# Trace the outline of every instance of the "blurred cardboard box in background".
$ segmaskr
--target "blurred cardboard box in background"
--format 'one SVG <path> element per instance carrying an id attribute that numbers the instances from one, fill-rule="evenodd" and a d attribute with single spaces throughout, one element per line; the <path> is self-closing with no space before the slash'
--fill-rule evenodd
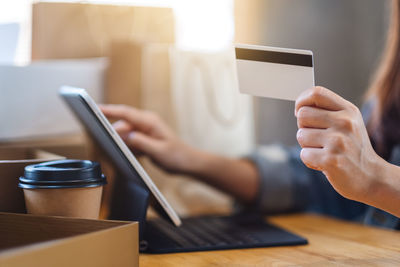
<path id="1" fill-rule="evenodd" d="M 138 41 L 123 41 L 119 42 L 115 41 L 110 44 L 109 59 L 109 65 L 106 76 L 106 89 L 104 93 L 105 102 L 112 104 L 124 104 L 139 108 L 142 108 L 142 80 L 141 76 L 142 72 L 142 56 L 144 44 Z"/>
<path id="2" fill-rule="evenodd" d="M 136 89 L 142 85 L 137 73 L 141 73 L 141 63 L 140 46 L 136 46 L 139 50 L 130 50 L 131 43 L 163 43 L 170 44 L 175 42 L 175 22 L 172 8 L 143 7 L 122 5 L 113 5 L 69 3 L 40 2 L 33 4 L 32 23 L 32 60 L 45 59 L 84 58 L 108 56 L 112 59 L 106 78 L 106 85 L 104 89 L 105 103 L 124 104 L 140 107 L 140 92 L 126 85 L 134 85 Z M 127 49 L 132 52 L 126 54 Z"/>
<path id="3" fill-rule="evenodd" d="M 68 158 L 73 159 L 89 159 L 90 155 L 91 147 L 88 138 L 85 134 L 80 133 L 80 134 L 71 135 L 49 136 L 50 137 L 45 136 L 33 138 L 34 137 L 28 137 L 24 139 L 10 140 L 0 140 L 0 149 L 10 149 L 14 148 L 19 149 L 37 149 L 42 150 Z"/>
<path id="4" fill-rule="evenodd" d="M 8 114 L 0 117 L 0 124 L 3 128 L 0 132 L 0 142 L 31 139 L 37 139 L 45 137 L 50 137 L 66 135 L 75 135 L 83 132 L 80 124 L 58 94 L 59 88 L 64 85 L 68 85 L 85 88 L 94 99 L 99 102 L 103 101 L 104 82 L 106 69 L 108 62 L 105 58 L 96 58 L 94 59 L 60 60 L 42 61 L 36 61 L 26 66 L 18 66 L 4 65 L 0 66 L 0 78 L 1 82 L 0 87 L 0 114 Z"/>
<path id="5" fill-rule="evenodd" d="M 173 43 L 175 38 L 174 35 L 174 19 L 172 9 L 165 8 L 112 5 L 69 3 L 41 2 L 33 4 L 32 19 L 32 60 L 43 59 L 80 58 L 108 56 L 109 45 L 113 41 L 120 41 L 137 40 L 149 42 L 158 42 Z"/>

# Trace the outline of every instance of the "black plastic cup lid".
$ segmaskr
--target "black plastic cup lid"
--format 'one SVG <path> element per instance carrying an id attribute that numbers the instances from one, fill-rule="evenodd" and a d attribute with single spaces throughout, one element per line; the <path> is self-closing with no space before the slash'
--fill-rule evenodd
<path id="1" fill-rule="evenodd" d="M 19 182 L 18 187 L 26 189 L 57 188 L 82 188 L 102 186 L 107 183 L 105 176 L 101 173 L 100 163 L 87 160 L 59 160 L 55 161 L 46 162 L 38 164 L 25 166 L 24 176 L 19 178 Z"/>

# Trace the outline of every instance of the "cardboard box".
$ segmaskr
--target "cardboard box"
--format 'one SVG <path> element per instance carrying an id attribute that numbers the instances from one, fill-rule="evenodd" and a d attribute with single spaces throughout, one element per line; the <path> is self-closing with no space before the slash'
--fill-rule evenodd
<path id="1" fill-rule="evenodd" d="M 21 147 L 0 147 L 0 212 L 10 212 L 25 213 L 25 207 L 23 191 L 18 186 L 18 178 L 23 175 L 25 166 L 51 160 L 65 159 L 63 157 L 41 150 Z"/>
<path id="2" fill-rule="evenodd" d="M 24 66 L 0 65 L 0 90 L 1 94 L 0 103 L 0 114 L 12 114 L 12 116 L 0 116 L 0 125 L 4 126 L 0 132 L 0 141 L 10 141 L 31 138 L 41 138 L 66 135 L 81 134 L 83 131 L 78 121 L 61 97 L 59 95 L 59 87 L 66 85 L 71 85 L 76 87 L 85 88 L 96 102 L 102 102 L 105 82 L 105 75 L 108 64 L 108 60 L 104 58 L 94 58 L 90 59 L 58 60 L 35 61 L 28 65 Z"/>
<path id="3" fill-rule="evenodd" d="M 170 43 L 174 42 L 174 18 L 172 8 L 144 7 L 132 6 L 77 3 L 70 3 L 41 2 L 33 4 L 32 15 L 32 60 L 45 59 L 78 58 L 83 58 L 104 56 L 108 55 L 109 44 L 113 41 L 142 40 L 140 41 Z"/>
<path id="4" fill-rule="evenodd" d="M 142 67 L 142 52 L 144 44 L 137 42 L 113 42 L 110 47 L 109 66 L 106 73 L 106 81 L 104 95 L 105 103 L 114 104 L 124 104 L 140 108 L 142 95 L 141 88 L 142 79 L 141 81 Z"/>
<path id="5" fill-rule="evenodd" d="M 90 159 L 90 145 L 88 137 L 84 134 L 76 134 L 72 135 L 67 135 L 48 137 L 36 137 L 14 140 L 0 141 L 0 149 L 6 148 L 13 149 L 11 148 L 26 149 L 35 149 L 44 150 L 48 152 L 68 158 L 73 159 Z"/>
<path id="6" fill-rule="evenodd" d="M 139 266 L 138 257 L 138 222 L 109 221 L 56 217 L 26 215 L 20 214 L 0 213 L 0 267 L 6 266 L 11 267 L 17 266 L 44 267 L 71 267 L 89 267 L 93 266 L 100 267 L 116 266 L 123 267 Z"/>

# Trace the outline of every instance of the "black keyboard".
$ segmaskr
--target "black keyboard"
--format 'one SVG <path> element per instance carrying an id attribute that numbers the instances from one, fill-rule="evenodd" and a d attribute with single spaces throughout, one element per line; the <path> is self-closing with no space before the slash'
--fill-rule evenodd
<path id="1" fill-rule="evenodd" d="M 307 240 L 299 236 L 295 235 L 273 225 L 266 223 L 262 217 L 256 216 L 210 216 L 187 218 L 182 220 L 182 226 L 178 227 L 162 219 L 147 221 L 145 229 L 145 240 L 146 246 L 142 246 L 142 251 L 150 253 L 164 253 L 215 250 L 263 247 L 289 245 L 296 245 L 307 244 Z"/>

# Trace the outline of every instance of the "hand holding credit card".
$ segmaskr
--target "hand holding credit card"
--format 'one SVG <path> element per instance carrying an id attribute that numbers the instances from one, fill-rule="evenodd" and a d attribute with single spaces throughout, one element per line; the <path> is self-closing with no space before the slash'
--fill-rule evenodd
<path id="1" fill-rule="evenodd" d="M 235 48 L 239 88 L 239 92 L 256 96 L 274 98 L 294 101 L 299 96 L 301 92 L 314 86 L 314 72 L 313 55 L 311 51 L 307 50 L 303 50 L 282 48 L 251 45 L 236 45 Z"/>

